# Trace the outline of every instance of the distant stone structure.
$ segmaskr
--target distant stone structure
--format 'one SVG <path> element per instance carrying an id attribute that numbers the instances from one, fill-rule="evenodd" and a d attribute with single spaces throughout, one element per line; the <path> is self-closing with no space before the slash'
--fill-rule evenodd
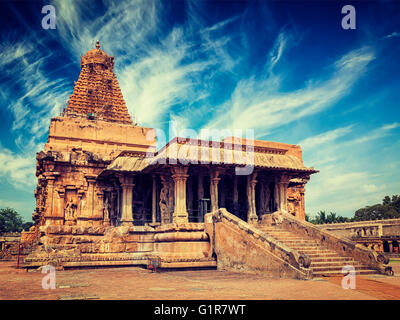
<path id="1" fill-rule="evenodd" d="M 396 255 L 400 254 L 399 248 L 400 236 L 400 219 L 386 219 L 382 220 L 375 220 L 344 223 L 327 224 L 319 225 L 317 226 L 323 229 L 337 234 L 350 239 L 355 242 L 361 244 L 378 252 L 383 252 Z"/>
<path id="2" fill-rule="evenodd" d="M 24 268 L 35 267 L 51 263 L 61 267 L 127 265 L 150 265 L 157 261 L 157 266 L 163 268 L 202 267 L 215 267 L 253 272 L 269 272 L 282 276 L 309 278 L 314 273 L 337 273 L 341 263 L 357 258 L 357 267 L 364 272 L 386 272 L 385 259 L 367 249 L 354 248 L 352 243 L 321 231 L 305 222 L 304 187 L 316 170 L 303 165 L 301 146 L 282 143 L 228 137 L 219 142 L 176 137 L 157 152 L 155 129 L 137 126 L 131 119 L 113 71 L 114 58 L 106 54 L 97 42 L 96 49 L 88 51 L 81 59 L 81 72 L 63 115 L 52 118 L 44 151 L 37 153 L 37 167 L 36 210 L 33 215 L 35 225 L 24 236 L 24 243 L 33 250 L 24 258 Z M 332 263 L 327 267 L 325 257 Z M 320 244 L 326 244 L 327 248 L 320 248 Z M 313 238 L 303 241 L 304 236 Z M 341 252 L 333 254 L 332 249 Z"/>
<path id="3" fill-rule="evenodd" d="M 20 242 L 21 234 L 18 232 L 7 232 L 5 233 L 0 233 L 0 260 L 15 259 L 18 254 L 18 247 Z"/>

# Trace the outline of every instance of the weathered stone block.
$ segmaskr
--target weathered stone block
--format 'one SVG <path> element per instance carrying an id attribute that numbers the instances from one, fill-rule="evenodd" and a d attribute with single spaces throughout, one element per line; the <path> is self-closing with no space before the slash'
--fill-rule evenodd
<path id="1" fill-rule="evenodd" d="M 138 251 L 139 245 L 138 247 L 138 243 L 126 243 L 125 250 L 127 252 L 134 252 Z"/>

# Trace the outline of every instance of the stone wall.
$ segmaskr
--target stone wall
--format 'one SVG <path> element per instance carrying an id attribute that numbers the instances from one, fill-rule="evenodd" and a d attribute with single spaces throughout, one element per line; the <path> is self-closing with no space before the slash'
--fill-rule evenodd
<path id="1" fill-rule="evenodd" d="M 2 254 L 0 254 L 0 258 L 7 259 L 15 259 L 18 254 L 18 248 L 21 237 L 21 234 L 17 232 L 9 232 L 5 233 L 0 233 L 0 252 L 2 252 Z"/>
<path id="2" fill-rule="evenodd" d="M 218 269 L 244 272 L 251 273 L 260 273 L 268 275 L 275 278 L 286 278 L 307 279 L 312 277 L 307 258 L 296 251 L 271 238 L 255 227 L 239 219 L 222 208 L 215 212 L 207 214 L 205 218 L 206 224 L 206 231 L 210 236 L 212 249 L 217 258 Z"/>
<path id="3" fill-rule="evenodd" d="M 316 225 L 317 227 L 334 233 L 344 237 L 351 238 L 355 236 L 365 237 L 370 236 L 395 236 L 400 235 L 400 219 L 387 219 L 383 220 L 375 220 L 354 222 Z"/>
<path id="4" fill-rule="evenodd" d="M 215 266 L 215 261 L 210 252 L 209 238 L 205 232 L 203 224 L 191 224 L 179 225 L 171 224 L 157 227 L 143 226 L 122 226 L 118 227 L 49 225 L 40 227 L 40 237 L 36 250 L 26 257 L 24 261 L 24 267 L 36 267 L 48 264 L 63 267 L 102 266 L 119 265 L 148 265 L 150 258 L 161 258 L 161 267 L 168 268 L 201 267 L 210 267 Z"/>

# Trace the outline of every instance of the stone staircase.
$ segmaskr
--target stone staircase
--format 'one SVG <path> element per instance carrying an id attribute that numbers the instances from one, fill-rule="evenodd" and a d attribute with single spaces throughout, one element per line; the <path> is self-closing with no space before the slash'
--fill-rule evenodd
<path id="1" fill-rule="evenodd" d="M 259 224 L 258 229 L 282 243 L 293 249 L 305 254 L 309 256 L 311 260 L 310 268 L 312 269 L 314 277 L 341 276 L 345 275 L 341 272 L 343 266 L 349 265 L 354 267 L 357 275 L 373 274 L 377 274 L 379 271 L 371 269 L 357 261 L 351 257 L 345 257 L 340 255 L 336 252 L 328 249 L 320 244 L 315 240 L 309 239 L 289 231 L 279 226 L 268 226 Z"/>

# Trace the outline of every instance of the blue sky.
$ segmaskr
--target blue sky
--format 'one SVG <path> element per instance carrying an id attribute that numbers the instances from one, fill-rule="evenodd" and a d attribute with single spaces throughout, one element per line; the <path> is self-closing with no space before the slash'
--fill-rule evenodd
<path id="1" fill-rule="evenodd" d="M 199 131 L 208 128 L 239 130 L 253 129 L 256 138 L 302 145 L 304 163 L 321 171 L 313 175 L 306 189 L 306 212 L 312 216 L 320 210 L 332 211 L 345 216 L 352 216 L 357 208 L 380 202 L 385 195 L 400 194 L 400 1 L 216 1 L 86 1 L 0 1 L 1 30 L 0 50 L 0 207 L 13 206 L 28 221 L 35 207 L 35 153 L 43 149 L 51 117 L 58 115 L 66 105 L 80 70 L 80 55 L 95 47 L 98 38 L 104 51 L 116 58 L 115 70 L 130 113 L 140 125 L 169 130 L 169 121 L 175 121 L 178 131 L 187 128 Z M 56 8 L 56 30 L 41 29 L 42 5 L 51 4 Z M 350 3 L 356 8 L 356 30 L 343 30 L 341 7 Z"/>

